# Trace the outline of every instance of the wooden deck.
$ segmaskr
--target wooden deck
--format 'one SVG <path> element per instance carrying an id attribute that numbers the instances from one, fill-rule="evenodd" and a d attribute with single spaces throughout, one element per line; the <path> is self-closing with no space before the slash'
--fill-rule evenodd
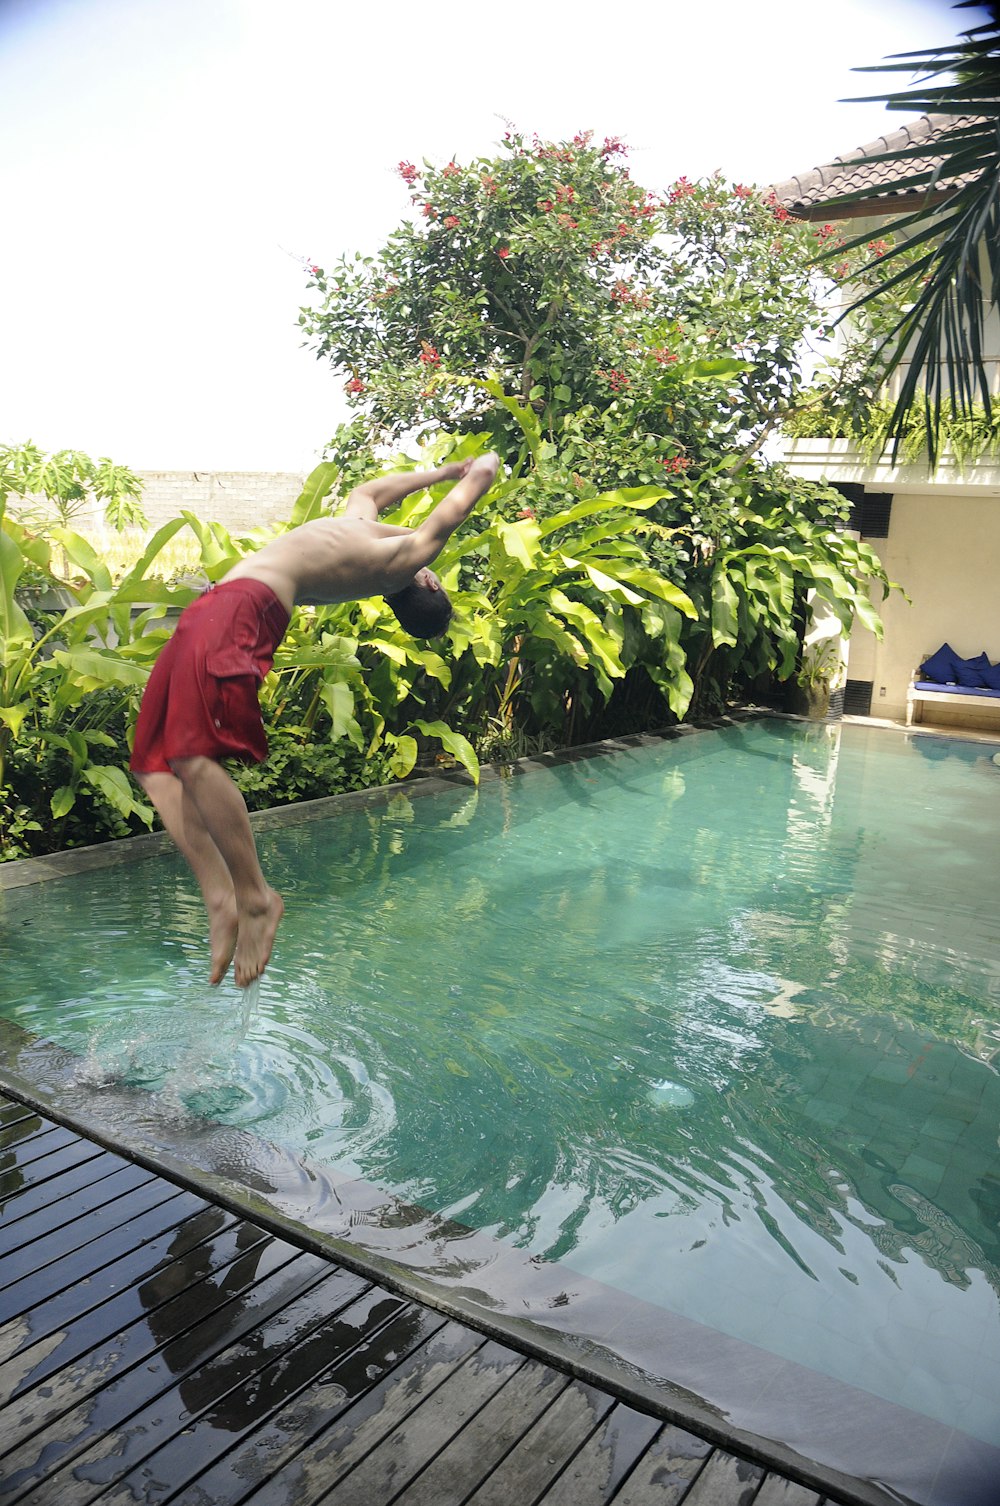
<path id="1" fill-rule="evenodd" d="M 310 1506 L 321 1501 L 337 1506 L 605 1506 L 818 1506 L 827 1497 L 742 1458 L 305 1250 L 52 1122 L 7 1095 L 0 1098 L 0 1501 L 13 1506 L 129 1506 L 173 1502 L 194 1506 Z"/>

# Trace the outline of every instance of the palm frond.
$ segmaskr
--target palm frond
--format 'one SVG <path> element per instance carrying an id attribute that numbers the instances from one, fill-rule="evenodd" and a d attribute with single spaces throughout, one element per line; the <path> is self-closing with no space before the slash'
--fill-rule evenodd
<path id="1" fill-rule="evenodd" d="M 971 29 L 950 45 L 899 55 L 859 72 L 920 72 L 920 81 L 910 89 L 866 97 L 885 103 L 890 110 L 952 117 L 954 124 L 938 130 L 932 141 L 852 158 L 852 166 L 898 162 L 899 176 L 878 186 L 879 196 L 924 196 L 924 203 L 897 223 L 897 241 L 881 260 L 885 276 L 846 308 L 844 319 L 875 299 L 886 299 L 908 279 L 922 277 L 917 294 L 884 336 L 876 356 L 884 382 L 902 369 L 899 393 L 886 431 L 895 457 L 914 411 L 922 414 L 930 464 L 936 464 L 943 411 L 950 409 L 969 416 L 977 399 L 990 419 L 992 405 L 983 351 L 984 312 L 1000 303 L 1000 12 L 992 6 L 990 22 Z M 833 196 L 812 207 L 831 213 L 871 198 L 871 189 Z M 861 235 L 818 259 L 824 261 L 863 244 L 867 236 Z M 951 82 L 929 83 L 946 74 Z"/>

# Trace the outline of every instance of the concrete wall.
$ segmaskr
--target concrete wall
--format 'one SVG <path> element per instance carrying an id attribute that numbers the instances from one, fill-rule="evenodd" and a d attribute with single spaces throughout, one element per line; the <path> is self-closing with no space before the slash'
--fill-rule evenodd
<path id="1" fill-rule="evenodd" d="M 287 518 L 302 489 L 307 473 L 261 472 L 139 471 L 144 490 L 139 500 L 153 530 L 184 511 L 192 511 L 202 522 L 219 522 L 237 536 L 260 526 Z M 73 526 L 85 532 L 103 530 L 103 505 L 94 504 L 75 515 Z"/>
<path id="2" fill-rule="evenodd" d="M 287 517 L 302 488 L 307 473 L 174 471 L 164 472 L 139 472 L 144 486 L 142 505 L 152 527 L 157 527 L 184 510 L 192 511 L 203 521 L 221 522 L 230 532 L 239 533 Z"/>
<path id="3" fill-rule="evenodd" d="M 919 494 L 905 491 L 894 493 L 888 538 L 865 541 L 881 559 L 890 578 L 900 583 L 912 599 L 911 606 L 896 592 L 881 607 L 886 636 L 879 643 L 870 632 L 857 625 L 851 638 L 848 677 L 874 681 L 871 715 L 902 719 L 905 715 L 906 692 L 913 671 L 923 658 L 946 641 L 964 658 L 986 651 L 993 663 L 1000 661 L 1000 499 L 994 496 L 951 493 L 944 487 Z M 947 708 L 934 708 L 933 720 L 948 721 Z M 951 718 L 972 725 L 965 710 Z M 984 725 L 995 726 L 998 718 L 985 714 Z"/>

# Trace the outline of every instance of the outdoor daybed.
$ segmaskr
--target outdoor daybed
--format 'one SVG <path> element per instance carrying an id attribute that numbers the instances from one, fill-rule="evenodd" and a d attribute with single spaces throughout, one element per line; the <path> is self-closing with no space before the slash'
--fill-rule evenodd
<path id="1" fill-rule="evenodd" d="M 962 659 L 945 643 L 935 654 L 928 656 L 915 672 L 907 693 L 906 725 L 920 724 L 925 718 L 925 708 L 929 708 L 932 719 L 937 707 L 958 708 L 958 716 L 952 708 L 948 710 L 944 719 L 948 724 L 958 724 L 961 720 L 973 725 L 984 725 L 991 714 L 1000 721 L 1000 665 L 992 665 L 985 652 L 971 659 Z"/>

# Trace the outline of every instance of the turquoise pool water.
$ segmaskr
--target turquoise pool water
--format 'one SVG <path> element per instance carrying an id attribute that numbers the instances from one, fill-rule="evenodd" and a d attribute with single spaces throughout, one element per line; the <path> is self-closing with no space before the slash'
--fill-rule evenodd
<path id="1" fill-rule="evenodd" d="M 123 1078 L 155 1088 L 176 1110 L 239 1126 L 656 1305 L 1000 1444 L 1000 922 L 998 914 L 1000 771 L 987 744 L 775 721 L 744 724 L 465 789 L 354 810 L 264 835 L 261 859 L 288 906 L 275 957 L 255 1000 L 206 988 L 202 914 L 183 865 L 172 858 L 8 892 L 2 908 L 3 1013 L 26 1030 L 77 1052 L 84 1083 Z"/>

